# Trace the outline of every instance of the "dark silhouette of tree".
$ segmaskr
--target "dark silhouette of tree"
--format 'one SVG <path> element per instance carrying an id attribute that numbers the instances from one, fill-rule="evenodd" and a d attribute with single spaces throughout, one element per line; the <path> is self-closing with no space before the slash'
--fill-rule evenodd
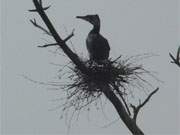
<path id="1" fill-rule="evenodd" d="M 171 63 L 173 63 L 177 65 L 179 68 L 180 66 L 180 45 L 177 51 L 176 57 L 174 57 L 170 52 L 169 54 L 172 60 Z"/>
<path id="2" fill-rule="evenodd" d="M 49 35 L 53 37 L 56 42 L 51 44 L 42 45 L 41 48 L 52 46 L 56 46 L 60 47 L 70 60 L 74 67 L 71 69 L 75 75 L 70 77 L 75 77 L 74 83 L 68 86 L 68 89 L 75 88 L 73 92 L 68 93 L 68 99 L 72 99 L 72 97 L 76 97 L 70 101 L 70 105 L 74 105 L 77 110 L 89 104 L 98 98 L 102 94 L 104 94 L 108 100 L 112 103 L 120 117 L 124 123 L 131 132 L 132 134 L 137 135 L 144 135 L 143 131 L 139 128 L 136 122 L 138 113 L 143 106 L 149 101 L 153 94 L 154 94 L 160 89 L 157 88 L 149 94 L 145 100 L 137 106 L 132 104 L 131 103 L 129 107 L 124 99 L 123 94 L 126 93 L 120 90 L 119 91 L 119 87 L 126 89 L 125 85 L 129 85 L 130 82 L 139 79 L 144 82 L 147 82 L 139 76 L 142 72 L 147 73 L 149 72 L 145 70 L 140 66 L 132 66 L 131 63 L 127 63 L 129 60 L 122 60 L 118 61 L 121 56 L 114 60 L 109 60 L 109 63 L 105 64 L 102 68 L 97 65 L 90 65 L 89 67 L 89 62 L 81 60 L 81 58 L 68 47 L 66 43 L 70 38 L 74 36 L 74 29 L 72 32 L 67 38 L 63 39 L 59 35 L 46 14 L 45 11 L 50 8 L 50 6 L 44 7 L 43 6 L 42 0 L 33 0 L 34 5 L 35 9 L 28 11 L 38 13 L 44 22 L 48 29 L 44 28 L 37 23 L 35 19 L 29 21 L 35 26 L 40 29 Z M 89 102 L 86 104 L 80 105 L 79 100 L 84 101 L 86 98 Z M 131 116 L 130 110 L 130 106 L 133 111 Z M 178 61 L 173 61 L 176 63 Z M 65 108 L 67 107 L 69 106 L 65 106 Z M 92 89 L 93 86 L 93 91 Z"/>

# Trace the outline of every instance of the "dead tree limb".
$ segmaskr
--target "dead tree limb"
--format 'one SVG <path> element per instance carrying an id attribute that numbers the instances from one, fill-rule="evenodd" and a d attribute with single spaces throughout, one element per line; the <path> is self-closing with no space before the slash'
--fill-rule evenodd
<path id="1" fill-rule="evenodd" d="M 170 53 L 169 54 L 172 60 L 171 63 L 173 63 L 177 65 L 179 68 L 180 66 L 180 45 L 177 51 L 176 58 Z"/>
<path id="2" fill-rule="evenodd" d="M 51 6 L 48 6 L 41 9 L 45 10 L 44 11 L 49 9 Z M 39 0 L 39 3 L 42 8 L 43 6 L 42 0 Z M 31 12 L 37 12 L 37 9 L 31 9 L 33 10 L 28 10 Z"/>
<path id="3" fill-rule="evenodd" d="M 48 17 L 44 11 L 48 9 L 49 7 L 50 6 L 43 8 L 42 4 L 42 0 L 33 0 L 33 1 L 35 8 L 36 9 L 30 10 L 28 11 L 33 12 L 37 12 L 40 16 L 46 25 L 48 29 L 48 30 L 45 29 L 37 24 L 35 20 L 33 22 L 31 19 L 31 21 L 34 26 L 39 28 L 53 37 L 56 42 L 54 45 L 58 45 L 64 52 L 74 64 L 82 73 L 87 75 L 91 75 L 88 69 L 78 56 L 77 54 L 76 54 L 67 46 L 66 41 L 71 38 L 74 34 L 73 33 L 65 39 L 63 40 L 59 35 L 52 24 Z M 102 87 L 102 90 L 104 94 L 109 100 L 113 105 L 118 113 L 120 117 L 132 134 L 137 135 L 142 135 L 144 134 L 140 128 L 137 125 L 134 119 L 131 118 L 128 114 L 123 104 L 116 95 L 107 84 Z M 53 46 L 51 45 L 43 45 L 45 46 L 40 46 L 42 47 Z M 146 100 L 142 106 L 144 106 L 144 105 L 149 99 Z M 153 95 L 151 93 L 151 95 L 149 98 Z M 140 106 L 139 108 L 141 108 Z"/>
<path id="4" fill-rule="evenodd" d="M 41 17 L 44 22 L 49 30 L 49 31 L 55 40 L 64 52 L 70 59 L 80 70 L 82 72 L 86 74 L 89 74 L 89 72 L 86 67 L 77 55 L 78 54 L 76 54 L 66 45 L 65 41 L 61 39 L 61 38 L 57 32 L 49 19 L 44 11 L 44 7 L 43 9 L 41 1 L 35 0 L 33 0 L 33 4 L 34 3 L 36 9 L 34 11 L 33 9 L 33 12 L 37 12 Z M 30 10 L 31 11 L 32 13 L 32 10 Z"/>
<path id="5" fill-rule="evenodd" d="M 74 36 L 74 28 L 72 32 L 68 37 L 67 37 L 63 40 L 62 44 L 63 44 L 68 41 L 68 40 Z M 54 43 L 50 44 L 46 44 L 41 46 L 37 46 L 42 48 L 52 46 L 58 46 L 56 45 L 60 46 L 59 45 L 58 43 Z"/>
<path id="6" fill-rule="evenodd" d="M 34 26 L 38 28 L 44 32 L 46 32 L 44 33 L 50 36 L 52 36 L 50 32 L 41 26 L 37 24 L 36 20 L 34 18 L 33 20 L 31 19 L 30 21 Z"/>
<path id="7" fill-rule="evenodd" d="M 51 43 L 53 44 L 48 44 L 37 46 L 42 48 L 46 47 L 53 46 L 58 46 L 58 43 Z"/>
<path id="8" fill-rule="evenodd" d="M 127 112 L 129 115 L 130 117 L 131 115 L 131 113 L 127 104 L 124 98 L 122 93 L 120 92 L 119 87 L 118 87 L 115 85 L 113 85 L 114 89 L 116 90 L 122 101 L 123 102 Z"/>
<path id="9" fill-rule="evenodd" d="M 149 101 L 153 94 L 155 94 L 159 89 L 160 88 L 156 88 L 155 90 L 150 93 L 148 97 L 143 101 L 145 102 L 141 103 L 139 101 L 139 105 L 137 107 L 131 104 L 131 107 L 133 108 L 133 112 L 134 116 L 133 114 L 133 119 L 136 123 L 137 117 L 137 116 L 141 108 Z"/>
<path id="10" fill-rule="evenodd" d="M 103 90 L 104 95 L 109 99 L 109 100 L 113 105 L 118 113 L 120 117 L 127 127 L 131 132 L 134 135 L 144 135 L 144 134 L 141 129 L 137 126 L 136 122 L 129 116 L 124 107 L 122 103 L 119 99 L 110 88 L 110 87 L 106 85 L 102 88 Z"/>

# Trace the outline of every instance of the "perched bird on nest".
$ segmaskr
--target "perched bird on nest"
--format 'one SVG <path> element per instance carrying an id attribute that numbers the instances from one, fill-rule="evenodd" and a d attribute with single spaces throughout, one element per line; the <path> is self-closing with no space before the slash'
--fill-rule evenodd
<path id="1" fill-rule="evenodd" d="M 109 56 L 110 48 L 108 41 L 100 34 L 100 19 L 98 15 L 87 15 L 85 16 L 78 16 L 75 18 L 79 18 L 84 20 L 87 21 L 93 25 L 93 29 L 90 31 L 86 40 L 86 44 L 88 52 L 89 52 L 90 60 L 90 61 L 94 61 L 99 64 L 101 64 L 107 61 Z"/>

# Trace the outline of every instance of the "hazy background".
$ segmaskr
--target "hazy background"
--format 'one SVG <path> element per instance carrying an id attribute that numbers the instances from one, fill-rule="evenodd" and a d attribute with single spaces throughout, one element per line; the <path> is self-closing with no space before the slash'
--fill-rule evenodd
<path id="1" fill-rule="evenodd" d="M 157 83 L 153 82 L 154 88 L 159 86 L 160 90 L 152 99 L 141 111 L 138 118 L 138 124 L 146 134 L 178 134 L 179 120 L 179 98 L 178 85 L 179 81 L 178 76 L 179 70 L 177 66 L 170 64 L 170 59 L 167 53 L 171 52 L 175 54 L 178 46 L 178 0 L 97 0 L 43 0 L 45 5 L 53 5 L 47 12 L 56 28 L 62 37 L 66 37 L 71 31 L 75 27 L 75 36 L 71 39 L 78 53 L 82 53 L 86 57 L 85 39 L 91 27 L 88 23 L 75 19 L 76 15 L 99 14 L 102 22 L 101 32 L 109 41 L 111 48 L 111 56 L 115 57 L 121 54 L 128 56 L 145 53 L 154 53 L 160 55 L 142 61 L 147 69 L 158 72 L 157 77 L 164 83 Z M 36 46 L 49 42 L 55 42 L 39 30 L 35 28 L 30 24 L 29 19 L 36 18 L 39 23 L 43 24 L 36 13 L 30 13 L 26 10 L 34 8 L 31 0 L 2 0 L 1 35 L 2 35 L 1 58 L 2 67 L 1 78 L 1 117 L 2 133 L 7 135 L 10 134 L 67 134 L 67 127 L 64 120 L 59 120 L 61 110 L 51 111 L 47 110 L 60 103 L 58 102 L 52 104 L 51 100 L 58 96 L 59 91 L 49 91 L 47 86 L 35 84 L 23 78 L 21 75 L 25 75 L 35 80 L 44 81 L 50 81 L 55 79 L 58 67 L 51 65 L 50 62 L 64 64 L 65 58 L 62 56 L 53 54 L 49 51 L 54 49 L 47 48 L 41 49 Z M 118 116 L 112 105 L 107 103 L 104 109 L 108 118 L 104 118 L 101 112 L 95 110 L 87 116 L 86 112 L 82 113 L 78 121 L 74 122 L 68 134 L 131 134 L 121 120 L 105 128 L 101 127 L 117 119 Z M 65 26 L 68 32 L 67 33 L 64 27 Z"/>

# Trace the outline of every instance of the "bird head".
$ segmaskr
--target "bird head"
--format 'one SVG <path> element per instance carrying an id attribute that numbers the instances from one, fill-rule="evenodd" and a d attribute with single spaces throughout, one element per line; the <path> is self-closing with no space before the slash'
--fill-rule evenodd
<path id="1" fill-rule="evenodd" d="M 76 16 L 76 18 L 85 20 L 86 21 L 90 23 L 95 26 L 100 26 L 100 19 L 98 15 L 96 13 L 95 15 L 91 15 L 81 16 Z"/>

